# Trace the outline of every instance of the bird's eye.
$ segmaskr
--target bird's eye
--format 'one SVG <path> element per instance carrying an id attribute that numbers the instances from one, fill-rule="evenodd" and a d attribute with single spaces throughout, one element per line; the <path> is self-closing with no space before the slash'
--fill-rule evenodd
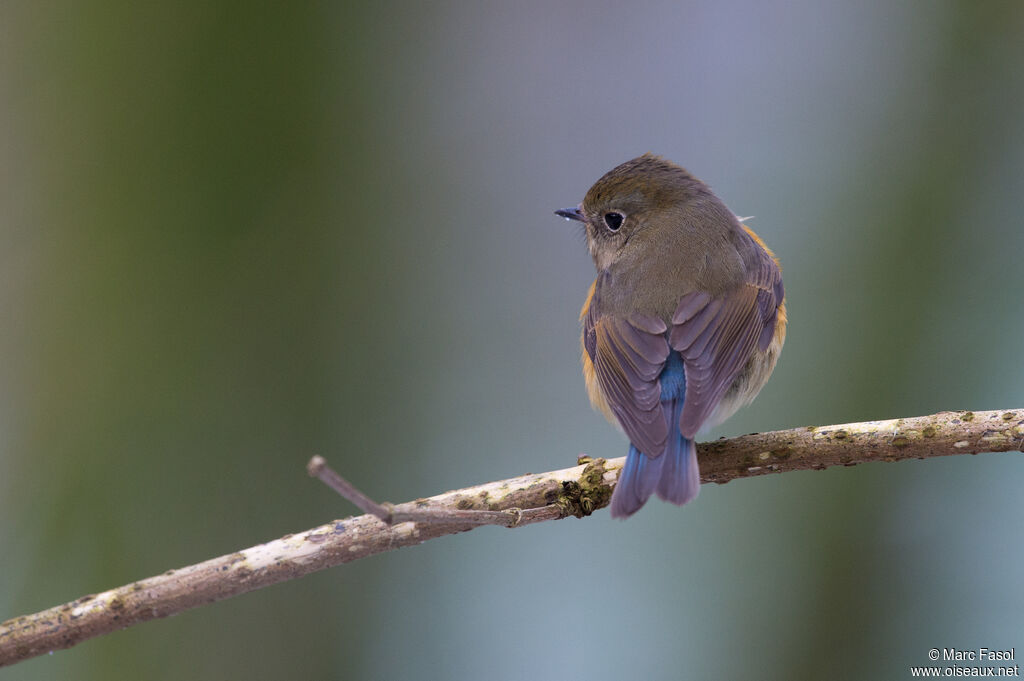
<path id="1" fill-rule="evenodd" d="M 604 221 L 607 227 L 610 231 L 614 232 L 619 230 L 624 220 L 624 216 L 620 213 L 616 212 L 609 212 L 604 215 Z"/>

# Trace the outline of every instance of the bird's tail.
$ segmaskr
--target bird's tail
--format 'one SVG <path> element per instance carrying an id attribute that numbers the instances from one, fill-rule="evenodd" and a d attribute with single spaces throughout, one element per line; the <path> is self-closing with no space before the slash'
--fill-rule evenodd
<path id="1" fill-rule="evenodd" d="M 664 500 L 679 505 L 685 504 L 692 500 L 698 495 L 700 487 L 700 476 L 695 443 L 692 439 L 686 438 L 679 435 L 675 440 L 675 446 L 669 446 L 663 456 L 662 470 L 656 490 L 657 495 Z"/>
<path id="2" fill-rule="evenodd" d="M 691 439 L 683 437 L 675 427 L 665 450 L 660 456 L 648 457 L 631 444 L 625 465 L 621 472 L 611 499 L 610 508 L 612 518 L 626 518 L 640 509 L 655 491 L 660 498 L 678 505 L 683 505 L 696 497 L 699 491 L 700 480 L 695 443 Z M 678 424 L 678 409 L 673 407 L 672 412 L 675 417 L 670 423 Z"/>

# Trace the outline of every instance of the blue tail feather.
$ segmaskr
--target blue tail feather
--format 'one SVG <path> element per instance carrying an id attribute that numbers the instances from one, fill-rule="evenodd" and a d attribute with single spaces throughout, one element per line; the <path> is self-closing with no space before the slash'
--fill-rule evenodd
<path id="1" fill-rule="evenodd" d="M 665 453 L 659 458 L 664 460 L 661 475 L 656 488 L 657 495 L 662 499 L 678 505 L 682 505 L 694 499 L 699 492 L 700 484 L 700 478 L 697 460 L 695 443 L 691 439 L 685 438 L 680 435 L 667 447 Z"/>
<path id="2" fill-rule="evenodd" d="M 659 377 L 663 415 L 670 427 L 670 433 L 664 451 L 652 456 L 644 454 L 631 444 L 626 462 L 612 496 L 610 507 L 612 518 L 626 518 L 640 509 L 653 493 L 669 502 L 682 505 L 694 499 L 699 494 L 700 480 L 695 443 L 691 439 L 683 437 L 679 430 L 679 426 L 685 397 L 686 385 L 684 365 L 678 353 L 672 352 L 669 356 Z"/>
<path id="3" fill-rule="evenodd" d="M 680 362 L 670 362 L 661 376 L 663 415 L 672 428 L 664 451 L 653 457 L 647 456 L 631 444 L 626 463 L 621 473 L 611 500 L 611 516 L 617 518 L 625 518 L 639 510 L 655 491 L 659 497 L 674 504 L 682 505 L 694 499 L 699 494 L 700 480 L 695 443 L 678 432 L 685 393 L 685 380 Z"/>
<path id="4" fill-rule="evenodd" d="M 611 501 L 611 516 L 617 518 L 626 518 L 640 509 L 655 490 L 660 478 L 664 457 L 649 458 L 631 444 L 625 465 L 620 474 Z"/>
<path id="5" fill-rule="evenodd" d="M 625 465 L 621 472 L 611 500 L 610 509 L 613 518 L 625 518 L 639 510 L 655 491 L 662 499 L 678 505 L 686 504 L 698 495 L 700 487 L 700 478 L 694 441 L 676 434 L 661 455 L 650 458 L 631 445 Z"/>

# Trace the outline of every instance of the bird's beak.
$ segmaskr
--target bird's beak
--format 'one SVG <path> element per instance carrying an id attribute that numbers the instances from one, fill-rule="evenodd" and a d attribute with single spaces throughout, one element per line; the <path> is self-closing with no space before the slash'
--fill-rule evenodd
<path id="1" fill-rule="evenodd" d="M 578 206 L 572 208 L 562 209 L 554 211 L 556 215 L 572 220 L 583 222 L 584 219 Z"/>

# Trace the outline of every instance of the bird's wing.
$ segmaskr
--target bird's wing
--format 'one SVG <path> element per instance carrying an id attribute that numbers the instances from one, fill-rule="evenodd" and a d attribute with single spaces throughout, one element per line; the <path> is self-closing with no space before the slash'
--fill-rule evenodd
<path id="1" fill-rule="evenodd" d="M 770 296 L 759 297 L 759 303 L 765 306 L 760 310 L 763 323 L 762 335 L 758 338 L 758 347 L 762 352 L 767 350 L 771 342 L 781 315 L 781 324 L 785 327 L 784 292 L 781 269 L 776 257 L 759 236 L 744 225 L 744 230 L 758 246 L 756 265 L 749 270 L 748 283 L 753 286 L 768 291 Z"/>
<path id="2" fill-rule="evenodd" d="M 660 404 L 661 387 L 658 379 L 670 351 L 666 335 L 668 328 L 665 322 L 653 317 L 636 316 L 629 320 L 596 314 L 596 305 L 591 305 L 584 317 L 583 337 L 585 360 L 589 357 L 603 398 L 633 444 L 641 451 L 651 456 L 660 455 L 664 450 L 670 428 Z"/>
<path id="3" fill-rule="evenodd" d="M 746 284 L 717 298 L 703 292 L 693 292 L 682 297 L 673 316 L 669 340 L 672 349 L 681 353 L 684 362 L 686 382 L 686 397 L 680 420 L 680 431 L 686 437 L 692 438 L 712 413 L 745 366 L 755 350 L 766 351 L 772 341 L 778 319 L 778 309 L 783 297 L 781 273 L 777 264 L 765 249 L 759 249 L 759 259 L 749 271 Z"/>

